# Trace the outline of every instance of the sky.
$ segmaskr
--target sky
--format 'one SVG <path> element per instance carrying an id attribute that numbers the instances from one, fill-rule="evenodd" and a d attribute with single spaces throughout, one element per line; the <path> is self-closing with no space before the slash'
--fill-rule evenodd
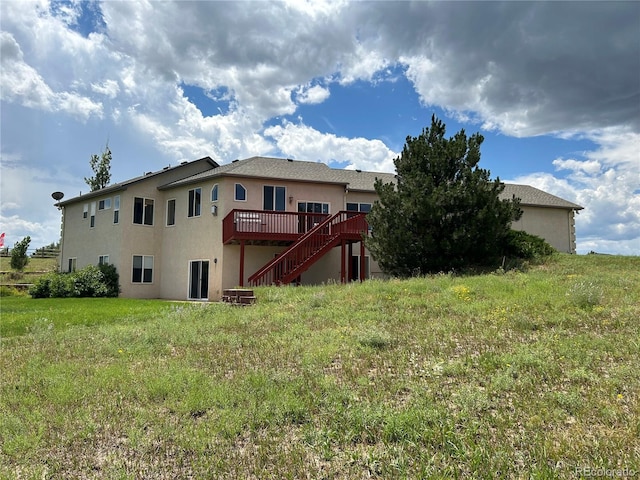
<path id="1" fill-rule="evenodd" d="M 209 155 L 220 164 L 257 155 L 323 162 L 333 167 L 391 172 L 408 136 L 418 136 L 434 114 L 447 125 L 448 137 L 460 131 L 483 134 L 481 166 L 503 181 L 531 185 L 585 207 L 576 217 L 577 251 L 640 256 L 640 2 L 456 2 L 235 1 L 91 1 L 3 0 L 0 4 L 0 225 L 8 247 L 29 234 L 32 249 L 59 241 L 61 217 L 50 194 L 61 190 L 67 200 L 89 190 L 83 178 L 92 176 L 90 157 L 110 147 L 112 183 Z"/>

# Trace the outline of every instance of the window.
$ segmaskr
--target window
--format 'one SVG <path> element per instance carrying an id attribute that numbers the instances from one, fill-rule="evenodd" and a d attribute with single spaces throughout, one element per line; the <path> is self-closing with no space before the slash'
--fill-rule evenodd
<path id="1" fill-rule="evenodd" d="M 167 215 L 166 224 L 167 226 L 171 226 L 175 225 L 175 219 L 176 201 L 175 199 L 171 199 L 167 201 Z"/>
<path id="2" fill-rule="evenodd" d="M 95 227 L 95 223 L 96 207 L 96 202 L 92 202 L 91 204 L 90 215 L 90 226 L 91 228 Z"/>
<path id="3" fill-rule="evenodd" d="M 113 223 L 118 225 L 119 221 L 120 199 L 120 196 L 119 195 L 114 197 L 114 212 Z"/>
<path id="4" fill-rule="evenodd" d="M 197 188 L 189 190 L 188 213 L 188 217 L 200 216 L 201 212 L 201 188 Z"/>
<path id="5" fill-rule="evenodd" d="M 300 215 L 298 222 L 299 223 L 298 228 L 299 233 L 305 233 L 324 220 L 329 212 L 329 204 L 321 202 L 298 202 L 298 213 L 317 214 L 315 215 Z"/>
<path id="6" fill-rule="evenodd" d="M 132 283 L 152 283 L 153 277 L 153 256 L 139 255 L 133 255 L 133 260 Z"/>
<path id="7" fill-rule="evenodd" d="M 298 212 L 314 213 L 329 214 L 329 204 L 320 202 L 298 202 Z"/>
<path id="8" fill-rule="evenodd" d="M 76 272 L 77 260 L 76 258 L 69 258 L 68 261 L 68 272 Z"/>
<path id="9" fill-rule="evenodd" d="M 218 201 L 218 184 L 215 184 L 212 189 L 211 192 L 211 201 L 214 202 Z"/>
<path id="10" fill-rule="evenodd" d="M 112 208 L 111 207 L 111 198 L 105 198 L 107 199 L 100 200 L 98 203 L 98 210 L 103 210 Z"/>
<path id="11" fill-rule="evenodd" d="M 280 211 L 285 211 L 285 187 L 279 186 L 277 187 L 264 185 L 263 190 L 263 210 Z"/>
<path id="12" fill-rule="evenodd" d="M 352 211 L 366 213 L 370 212 L 372 205 L 371 203 L 347 203 L 346 206 L 346 210 L 348 211 Z"/>
<path id="13" fill-rule="evenodd" d="M 236 183 L 235 186 L 235 198 L 234 196 L 235 201 L 246 201 L 246 190 L 244 186 L 242 184 Z"/>
<path id="14" fill-rule="evenodd" d="M 153 218 L 154 200 L 145 198 L 138 197 L 134 197 L 134 206 L 133 223 L 136 224 L 153 225 Z"/>
<path id="15" fill-rule="evenodd" d="M 109 263 L 109 255 L 101 255 L 100 257 L 99 255 L 98 265 L 105 265 Z"/>
<path id="16" fill-rule="evenodd" d="M 89 204 L 84 204 L 83 207 L 83 219 L 87 219 L 88 217 L 88 212 Z"/>

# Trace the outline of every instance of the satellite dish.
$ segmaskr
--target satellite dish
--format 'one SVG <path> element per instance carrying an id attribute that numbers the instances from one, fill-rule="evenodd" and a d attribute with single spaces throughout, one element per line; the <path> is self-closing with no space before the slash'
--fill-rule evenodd
<path id="1" fill-rule="evenodd" d="M 62 192 L 55 192 L 51 194 L 51 195 L 54 200 L 59 201 L 64 197 L 64 193 Z"/>

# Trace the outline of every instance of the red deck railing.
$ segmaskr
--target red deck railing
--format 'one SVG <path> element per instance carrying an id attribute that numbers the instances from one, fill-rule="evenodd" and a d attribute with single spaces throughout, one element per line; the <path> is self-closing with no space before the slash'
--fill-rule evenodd
<path id="1" fill-rule="evenodd" d="M 293 212 L 282 212 L 255 210 L 242 210 L 234 209 L 223 219 L 223 243 L 230 243 L 241 240 L 286 241 L 292 242 L 297 240 L 315 226 L 329 218 L 329 214 Z"/>
<path id="2" fill-rule="evenodd" d="M 324 220 L 306 233 L 280 255 L 269 262 L 248 278 L 248 282 L 252 285 L 287 284 L 291 282 L 334 247 L 344 240 L 353 241 L 360 241 L 368 228 L 364 213 L 342 211 Z"/>

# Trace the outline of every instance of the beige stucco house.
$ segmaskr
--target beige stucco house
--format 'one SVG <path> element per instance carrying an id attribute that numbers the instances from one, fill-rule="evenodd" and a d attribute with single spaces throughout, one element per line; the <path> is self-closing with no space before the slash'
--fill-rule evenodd
<path id="1" fill-rule="evenodd" d="M 122 297 L 218 300 L 224 289 L 240 286 L 277 283 L 322 284 L 382 276 L 382 272 L 369 255 L 360 239 L 367 228 L 365 217 L 377 197 L 374 188 L 376 177 L 386 183 L 395 180 L 394 174 L 335 169 L 320 163 L 261 157 L 254 157 L 221 165 L 206 157 L 148 174 L 61 202 L 63 214 L 60 267 L 64 272 L 103 262 L 114 264 L 119 272 Z M 574 213 L 582 207 L 528 186 L 507 185 L 502 195 L 509 198 L 514 195 L 522 199 L 523 216 L 513 227 L 541 236 L 561 252 L 575 252 Z"/>

